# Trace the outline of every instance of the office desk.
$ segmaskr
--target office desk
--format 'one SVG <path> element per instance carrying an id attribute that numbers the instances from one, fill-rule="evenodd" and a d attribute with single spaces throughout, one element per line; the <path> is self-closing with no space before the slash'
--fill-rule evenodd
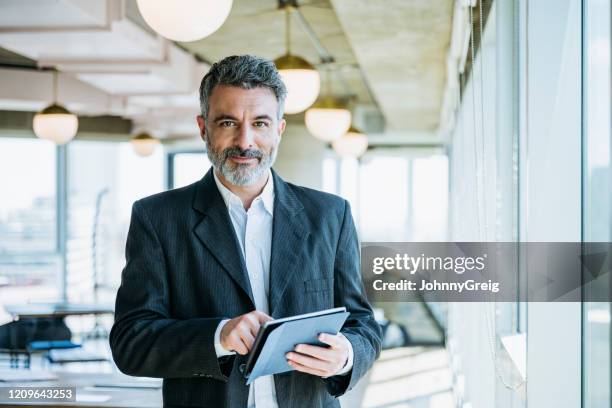
<path id="1" fill-rule="evenodd" d="M 17 321 L 23 319 L 35 319 L 54 318 L 63 319 L 68 316 L 99 315 L 114 314 L 114 307 L 108 304 L 86 303 L 71 303 L 59 302 L 57 303 L 30 303 L 14 305 L 5 305 L 4 308 L 11 316 L 13 321 Z M 12 347 L 17 347 L 17 329 L 10 332 Z M 19 347 L 23 348 L 27 345 L 20 345 Z"/>
<path id="2" fill-rule="evenodd" d="M 18 403 L 13 400 L 0 399 L 0 406 L 5 407 L 87 407 L 139 408 L 162 407 L 161 387 L 153 389 L 147 388 L 110 388 L 94 387 L 94 385 L 122 382 L 134 382 L 139 380 L 121 374 L 81 373 L 72 373 L 54 372 L 59 379 L 54 381 L 18 382 L 0 382 L 0 387 L 20 387 L 28 386 L 45 387 L 76 387 L 77 400 L 79 396 L 100 395 L 111 396 L 109 400 L 101 402 L 77 401 L 78 402 Z"/>
<path id="3" fill-rule="evenodd" d="M 62 317 L 80 315 L 101 315 L 114 313 L 114 306 L 105 304 L 75 303 L 30 303 L 32 304 L 8 305 L 4 306 L 6 312 L 10 314 L 14 320 L 25 318 L 37 318 Z"/>

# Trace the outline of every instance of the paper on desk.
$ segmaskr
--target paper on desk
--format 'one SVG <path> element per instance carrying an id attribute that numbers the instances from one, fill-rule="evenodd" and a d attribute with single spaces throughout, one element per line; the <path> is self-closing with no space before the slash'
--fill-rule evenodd
<path id="1" fill-rule="evenodd" d="M 0 369 L 0 382 L 19 382 L 42 381 L 51 381 L 59 379 L 55 374 L 49 371 L 37 370 L 4 369 Z"/>
<path id="2" fill-rule="evenodd" d="M 94 387 L 105 388 L 136 388 L 153 389 L 157 389 L 162 387 L 162 381 L 109 381 L 107 382 L 102 382 L 94 384 Z"/>
<path id="3" fill-rule="evenodd" d="M 111 395 L 95 394 L 85 394 L 76 392 L 76 402 L 103 402 L 107 401 L 111 399 Z"/>

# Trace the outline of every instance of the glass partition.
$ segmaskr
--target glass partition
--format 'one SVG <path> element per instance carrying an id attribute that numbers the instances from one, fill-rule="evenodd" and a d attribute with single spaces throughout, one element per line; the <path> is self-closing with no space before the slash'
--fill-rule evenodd
<path id="1" fill-rule="evenodd" d="M 592 0 L 584 2 L 583 39 L 583 63 L 584 87 L 583 91 L 584 111 L 583 146 L 583 242 L 611 242 L 610 176 L 610 125 L 611 106 L 610 101 L 611 84 L 610 80 L 611 12 L 609 0 Z M 598 293 L 609 293 L 610 289 L 609 273 L 585 285 L 583 311 L 583 407 L 610 407 L 610 302 L 589 302 L 590 297 Z"/>

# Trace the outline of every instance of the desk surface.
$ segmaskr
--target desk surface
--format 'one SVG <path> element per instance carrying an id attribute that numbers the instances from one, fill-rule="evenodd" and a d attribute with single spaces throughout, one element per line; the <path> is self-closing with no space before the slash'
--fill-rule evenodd
<path id="1" fill-rule="evenodd" d="M 29 318 L 52 317 L 62 317 L 74 315 L 89 315 L 114 314 L 114 309 L 112 305 L 105 304 L 83 303 L 33 303 L 31 304 L 7 305 L 3 306 L 7 312 L 14 318 Z"/>
<path id="2" fill-rule="evenodd" d="M 47 386 L 52 387 L 76 387 L 76 398 L 94 395 L 101 396 L 111 396 L 108 400 L 101 402 L 93 402 L 83 401 L 59 403 L 17 403 L 11 400 L 0 400 L 0 407 L 38 407 L 42 406 L 49 407 L 90 407 L 139 408 L 162 407 L 162 395 L 161 388 L 117 388 L 93 387 L 97 384 L 105 384 L 121 382 L 134 382 L 139 380 L 125 375 L 102 373 L 74 373 L 54 372 L 59 379 L 54 381 L 18 382 L 0 382 L 0 387 L 18 387 L 29 386 L 43 387 Z"/>

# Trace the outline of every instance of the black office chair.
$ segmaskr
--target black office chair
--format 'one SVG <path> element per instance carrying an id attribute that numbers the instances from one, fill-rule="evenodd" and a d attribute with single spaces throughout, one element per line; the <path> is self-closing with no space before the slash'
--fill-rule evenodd
<path id="1" fill-rule="evenodd" d="M 7 362 L 9 368 L 30 368 L 33 348 L 29 345 L 40 341 L 53 342 L 59 342 L 60 345 L 70 341 L 71 333 L 62 318 L 26 318 L 0 325 L 0 363 L 5 366 Z"/>

